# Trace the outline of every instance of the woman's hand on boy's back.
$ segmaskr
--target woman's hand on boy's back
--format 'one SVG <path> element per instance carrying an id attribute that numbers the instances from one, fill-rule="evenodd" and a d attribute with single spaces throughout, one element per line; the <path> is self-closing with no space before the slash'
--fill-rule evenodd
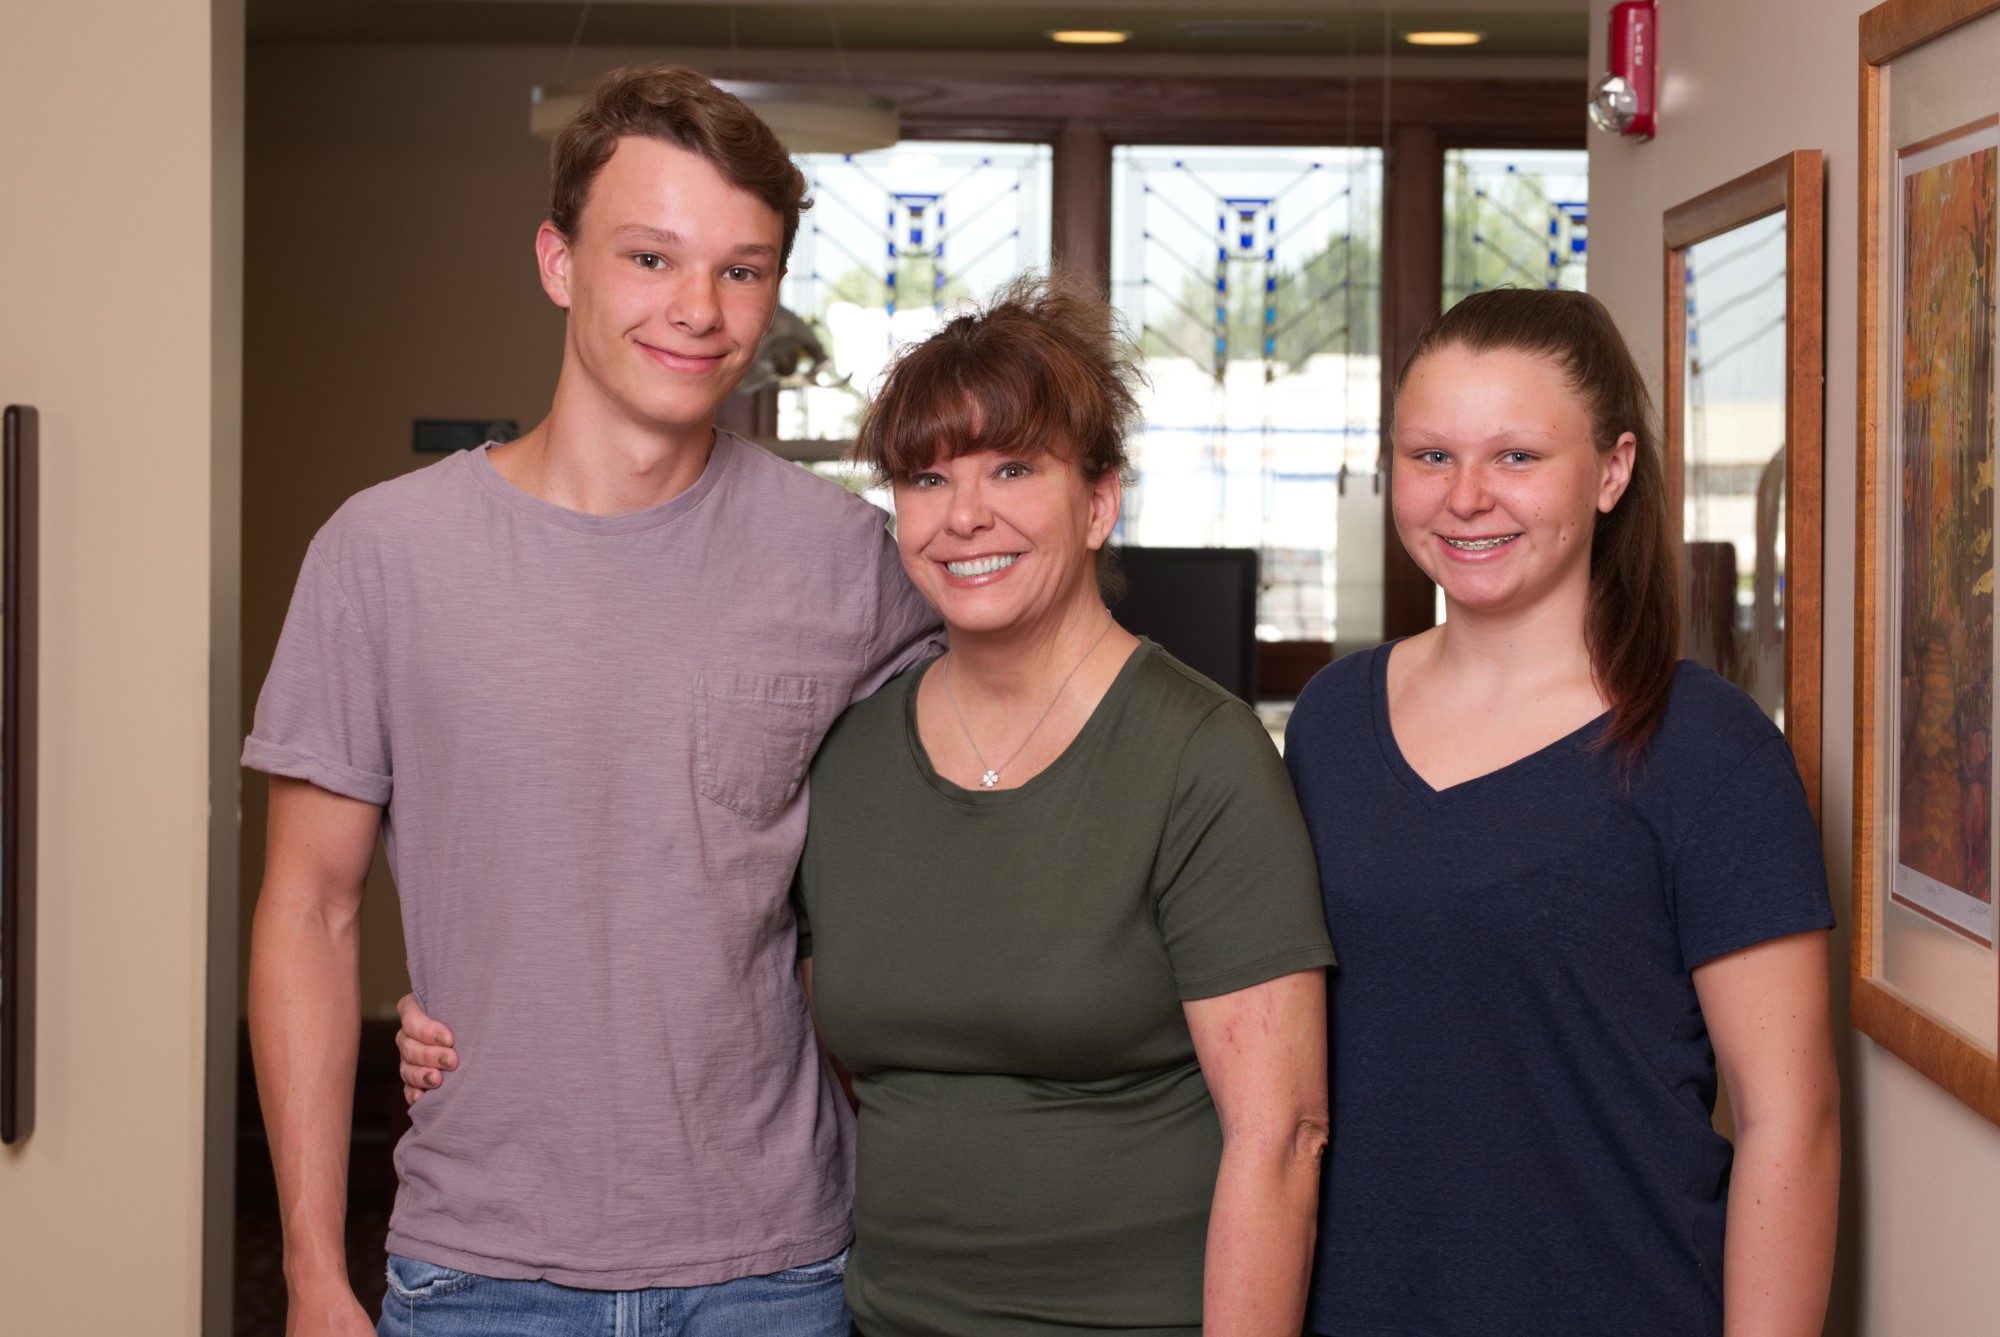
<path id="1" fill-rule="evenodd" d="M 396 1039 L 400 1057 L 399 1069 L 406 1104 L 413 1105 L 424 1092 L 440 1085 L 446 1073 L 457 1067 L 455 1039 L 450 1030 L 424 1013 L 414 994 L 405 994 L 397 1003 L 400 1026 Z"/>

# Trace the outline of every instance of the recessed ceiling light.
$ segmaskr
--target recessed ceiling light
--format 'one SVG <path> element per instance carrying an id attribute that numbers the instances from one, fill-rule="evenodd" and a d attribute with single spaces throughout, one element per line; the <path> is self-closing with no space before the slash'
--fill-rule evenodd
<path id="1" fill-rule="evenodd" d="M 1472 31 L 1415 31 L 1403 33 L 1404 40 L 1411 45 L 1445 47 L 1478 45 L 1486 34 Z"/>
<path id="2" fill-rule="evenodd" d="M 1132 35 L 1131 31 L 1109 30 L 1052 30 L 1047 33 L 1048 37 L 1057 43 L 1085 45 L 1111 45 L 1125 43 Z"/>

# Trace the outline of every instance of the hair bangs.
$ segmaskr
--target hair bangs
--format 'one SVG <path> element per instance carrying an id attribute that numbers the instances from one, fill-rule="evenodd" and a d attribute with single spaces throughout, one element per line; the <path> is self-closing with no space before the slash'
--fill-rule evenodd
<path id="1" fill-rule="evenodd" d="M 1134 387 L 1144 382 L 1114 311 L 1090 281 L 1062 274 L 1027 274 L 1010 283 L 985 304 L 957 316 L 892 362 L 860 420 L 848 460 L 872 469 L 879 483 L 900 484 L 942 461 L 981 451 L 1052 456 L 1074 467 L 1093 485 L 1109 474 L 1131 483 L 1125 431 L 1139 409 Z M 1098 555 L 1099 592 L 1114 602 L 1123 587 L 1115 556 L 1108 545 Z"/>
<path id="2" fill-rule="evenodd" d="M 1072 463 L 1080 457 L 1072 414 L 1063 412 L 1061 387 L 1042 358 L 1003 355 L 1005 350 L 977 350 L 961 343 L 933 343 L 918 346 L 896 365 L 899 393 L 881 406 L 868 454 L 882 482 L 905 481 L 939 461 L 982 451 L 1054 455 Z"/>

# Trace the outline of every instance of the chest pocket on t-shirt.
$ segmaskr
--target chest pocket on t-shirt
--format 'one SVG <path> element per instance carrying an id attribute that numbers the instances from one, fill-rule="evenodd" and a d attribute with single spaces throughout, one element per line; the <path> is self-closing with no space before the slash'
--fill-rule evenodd
<path id="1" fill-rule="evenodd" d="M 703 671 L 696 678 L 697 781 L 701 795 L 755 821 L 767 818 L 788 803 L 803 781 L 815 739 L 814 682 L 811 678 Z"/>

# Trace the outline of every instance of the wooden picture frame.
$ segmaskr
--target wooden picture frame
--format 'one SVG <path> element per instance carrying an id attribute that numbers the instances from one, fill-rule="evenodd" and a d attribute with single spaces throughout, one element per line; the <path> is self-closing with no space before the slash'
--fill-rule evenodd
<path id="1" fill-rule="evenodd" d="M 2000 0 L 1892 0 L 1863 14 L 1860 24 L 1860 257 L 1851 1015 L 1855 1026 L 1990 1120 L 2000 1124 L 2000 962 L 1992 930 L 1993 776 L 1993 387 L 1995 260 L 1994 168 L 2000 157 L 2000 101 L 1989 74 L 2000 53 Z"/>
<path id="2" fill-rule="evenodd" d="M 0 1143 L 15 1144 L 32 1132 L 35 1112 L 36 824 L 36 741 L 38 634 L 38 416 L 33 408 L 15 405 L 0 413 Z"/>
<path id="3" fill-rule="evenodd" d="M 1726 558 L 1727 578 L 1713 582 L 1714 600 L 1698 600 L 1710 561 L 1682 561 L 1691 627 L 1703 624 L 1696 607 L 1720 600 L 1718 626 L 1709 637 L 1690 636 L 1690 654 L 1745 688 L 1782 723 L 1816 819 L 1820 810 L 1823 556 L 1824 170 L 1820 150 L 1794 151 L 1667 211 L 1664 217 L 1666 304 L 1665 448 L 1671 510 L 1681 523 L 1684 558 Z M 1698 249 L 1727 287 L 1711 309 L 1741 327 L 1752 310 L 1758 323 L 1749 335 L 1725 323 L 1718 330 L 1726 344 L 1709 355 L 1719 360 L 1768 351 L 1752 380 L 1757 402 L 1727 401 L 1753 429 L 1729 434 L 1746 440 L 1756 459 L 1720 468 L 1733 499 L 1719 502 L 1738 521 L 1755 518 L 1744 538 L 1752 557 L 1753 595 L 1744 629 L 1736 544 L 1715 541 L 1689 515 L 1687 437 L 1703 427 L 1702 373 L 1700 304 L 1690 286 Z M 1764 317 L 1779 309 L 1783 326 L 1780 346 L 1766 350 L 1770 328 Z M 1782 405 L 1781 422 L 1756 421 L 1769 403 Z M 1776 515 L 1783 514 L 1783 555 L 1778 556 Z"/>

